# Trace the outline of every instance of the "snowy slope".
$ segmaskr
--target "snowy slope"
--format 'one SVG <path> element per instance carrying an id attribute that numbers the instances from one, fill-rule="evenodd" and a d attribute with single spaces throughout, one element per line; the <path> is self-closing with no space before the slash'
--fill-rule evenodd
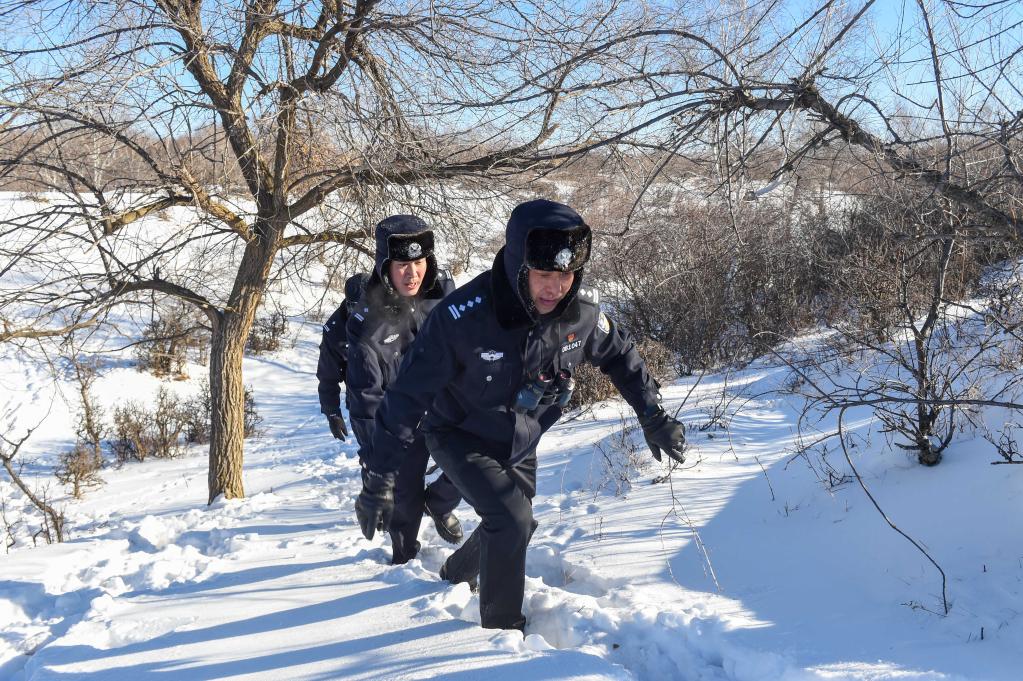
<path id="1" fill-rule="evenodd" d="M 1015 466 L 988 466 L 994 457 L 984 440 L 960 440 L 935 469 L 923 469 L 875 437 L 853 454 L 858 467 L 889 516 L 930 550 L 949 576 L 950 615 L 940 616 L 940 577 L 926 559 L 886 525 L 858 486 L 848 483 L 828 491 L 793 451 L 796 406 L 778 392 L 786 371 L 766 366 L 702 379 L 680 414 L 690 427 L 690 461 L 665 482 L 651 483 L 666 471 L 649 457 L 637 432 L 621 437 L 625 406 L 614 402 L 554 429 L 542 443 L 536 515 L 540 525 L 529 551 L 526 597 L 527 635 L 479 629 L 476 595 L 438 580 L 435 573 L 451 549 L 424 525 L 422 559 L 392 568 L 386 541 L 362 539 L 351 508 L 359 485 L 354 445 L 334 442 L 317 410 L 314 375 L 318 327 L 308 324 L 294 348 L 267 359 L 246 359 L 245 382 L 253 384 L 266 435 L 247 443 L 246 499 L 206 506 L 206 459 L 199 449 L 178 460 L 147 462 L 104 471 L 108 485 L 66 505 L 73 538 L 62 545 L 20 548 L 0 559 L 0 679 L 102 679 L 585 679 L 790 680 L 801 679 L 1020 679 L 1023 656 L 1023 523 L 1018 512 L 1023 480 Z M 2 362 L 6 400 L 46 421 L 32 441 L 30 478 L 45 481 L 47 455 L 71 444 L 70 407 L 52 397 L 28 362 L 9 357 Z M 98 389 L 105 403 L 155 392 L 157 382 L 113 361 Z M 748 396 L 726 429 L 698 430 L 726 389 Z M 665 391 L 668 404 L 679 404 L 692 383 L 685 380 Z M 4 482 L 9 515 L 19 513 L 14 493 Z M 477 519 L 464 504 L 459 513 L 469 531 Z"/>

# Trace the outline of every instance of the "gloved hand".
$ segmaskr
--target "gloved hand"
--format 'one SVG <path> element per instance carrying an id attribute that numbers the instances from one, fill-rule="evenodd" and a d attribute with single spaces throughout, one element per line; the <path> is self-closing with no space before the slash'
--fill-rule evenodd
<path id="1" fill-rule="evenodd" d="M 661 450 L 665 451 L 671 458 L 680 464 L 684 462 L 685 434 L 684 425 L 675 419 L 667 415 L 663 409 L 659 407 L 651 414 L 639 418 L 647 444 L 656 460 L 661 461 Z"/>
<path id="2" fill-rule="evenodd" d="M 330 430 L 334 438 L 340 440 L 345 441 L 348 434 L 347 427 L 341 413 L 328 414 L 328 419 Z"/>
<path id="3" fill-rule="evenodd" d="M 363 488 L 356 501 L 355 506 L 356 515 L 363 535 L 368 539 L 372 539 L 376 530 L 385 531 L 389 528 L 394 508 L 394 497 L 393 493 L 395 482 L 394 473 L 380 474 L 366 469 L 363 474 Z"/>

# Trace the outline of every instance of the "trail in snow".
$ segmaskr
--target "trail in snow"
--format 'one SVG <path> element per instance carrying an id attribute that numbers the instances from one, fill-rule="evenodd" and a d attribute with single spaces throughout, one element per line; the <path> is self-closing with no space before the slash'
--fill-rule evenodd
<path id="1" fill-rule="evenodd" d="M 589 417 L 558 426 L 542 443 L 535 512 L 540 525 L 528 552 L 526 596 L 527 636 L 478 628 L 478 598 L 465 586 L 442 583 L 435 574 L 452 549 L 424 522 L 422 555 L 406 566 L 390 566 L 386 540 L 364 541 L 351 508 L 360 483 L 354 444 L 333 442 L 317 409 L 313 371 L 315 341 L 309 333 L 294 350 L 271 361 L 246 359 L 246 381 L 253 383 L 266 434 L 246 444 L 246 499 L 205 505 L 206 460 L 202 454 L 105 471 L 109 485 L 71 507 L 75 538 L 66 544 L 6 555 L 0 585 L 0 678 L 21 681 L 52 679 L 278 679 L 673 679 L 723 681 L 1014 679 L 1019 641 L 1020 554 L 997 534 L 984 544 L 976 536 L 981 523 L 957 524 L 954 510 L 929 509 L 942 531 L 914 528 L 941 552 L 956 580 L 952 589 L 962 607 L 943 620 L 903 605 L 907 601 L 926 604 L 934 588 L 926 566 L 883 527 L 855 489 L 823 490 L 802 463 L 791 464 L 792 406 L 778 399 L 755 399 L 723 430 L 691 431 L 690 462 L 667 483 L 650 484 L 665 472 L 648 458 L 638 435 L 621 440 L 621 404 L 608 404 Z M 863 469 L 901 519 L 945 481 L 959 505 L 983 488 L 989 506 L 1007 513 L 1021 486 L 1008 472 L 980 469 L 952 453 L 946 467 L 921 477 L 917 468 L 873 459 Z M 681 415 L 691 426 L 705 422 L 724 380 L 710 378 L 695 393 Z M 782 371 L 759 369 L 728 378 L 731 388 L 757 395 L 781 380 Z M 141 379 L 129 369 L 114 369 L 106 378 L 105 399 L 110 402 Z M 989 567 L 988 583 L 965 579 L 976 560 Z M 669 403 L 677 404 L 689 389 L 682 384 L 664 390 Z M 982 622 L 989 633 L 982 650 L 968 635 Z M 464 504 L 459 511 L 468 533 L 476 518 Z M 964 561 L 950 561 L 951 546 L 964 546 Z M 725 593 L 717 594 L 708 568 L 715 569 Z"/>

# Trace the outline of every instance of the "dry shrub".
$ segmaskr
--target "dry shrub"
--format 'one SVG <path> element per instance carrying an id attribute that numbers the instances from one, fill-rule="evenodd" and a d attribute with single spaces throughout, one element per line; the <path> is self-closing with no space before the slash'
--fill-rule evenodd
<path id="1" fill-rule="evenodd" d="M 186 442 L 193 444 L 208 444 L 211 436 L 211 418 L 212 402 L 209 379 L 203 381 L 197 394 L 182 403 L 181 410 L 184 423 L 184 433 Z"/>
<path id="2" fill-rule="evenodd" d="M 111 447 L 118 463 L 122 464 L 129 460 L 144 461 L 149 457 L 162 458 L 173 458 L 181 455 L 183 451 L 182 435 L 187 427 L 186 415 L 180 399 L 162 386 L 157 393 L 155 405 L 151 411 L 135 401 L 130 401 L 114 409 L 113 417 L 115 438 L 111 441 Z"/>
<path id="3" fill-rule="evenodd" d="M 113 429 L 114 439 L 110 442 L 112 451 L 119 465 L 131 460 L 144 461 L 150 453 L 150 441 L 148 435 L 151 425 L 151 414 L 139 402 L 129 401 L 115 408 L 113 412 Z"/>
<path id="4" fill-rule="evenodd" d="M 247 349 L 251 354 L 258 355 L 277 351 L 282 347 L 284 339 L 289 329 L 289 322 L 283 312 L 275 311 L 267 316 L 257 317 L 254 322 L 247 343 Z"/>
<path id="5" fill-rule="evenodd" d="M 191 398 L 181 403 L 179 410 L 183 424 L 183 431 L 186 443 L 195 444 L 205 444 L 210 441 L 211 428 L 212 399 L 209 381 L 205 379 L 201 384 L 198 392 Z M 243 395 L 244 405 L 244 437 L 257 437 L 260 433 L 259 427 L 263 419 L 256 409 L 254 398 L 251 388 L 245 386 Z"/>
<path id="6" fill-rule="evenodd" d="M 157 392 L 155 408 L 152 413 L 150 435 L 152 455 L 157 458 L 174 458 L 181 455 L 183 448 L 181 436 L 186 427 L 181 406 L 181 400 L 173 393 L 162 387 Z"/>
<path id="7" fill-rule="evenodd" d="M 70 485 L 72 496 L 76 499 L 81 499 L 85 491 L 101 486 L 104 482 L 99 473 L 103 465 L 103 459 L 99 451 L 87 443 L 78 442 L 73 449 L 61 455 L 59 462 L 54 474 L 62 484 Z"/>
<path id="8" fill-rule="evenodd" d="M 152 320 L 145 328 L 142 338 L 136 348 L 135 355 L 138 371 L 147 371 L 158 377 L 172 377 L 179 380 L 188 379 L 184 369 L 191 353 L 197 363 L 204 365 L 208 364 L 209 340 L 208 332 L 197 312 L 189 306 L 176 306 L 160 312 L 160 316 Z"/>
<path id="9" fill-rule="evenodd" d="M 619 393 L 610 380 L 599 368 L 589 364 L 580 364 L 574 374 L 575 388 L 567 409 L 590 408 L 593 404 L 618 397 Z M 647 339 L 637 342 L 637 350 L 646 363 L 649 373 L 659 382 L 672 379 L 678 376 L 675 357 L 668 348 L 656 341 Z"/>
<path id="10" fill-rule="evenodd" d="M 260 436 L 262 432 L 259 426 L 263 422 L 263 418 L 256 409 L 254 398 L 251 388 L 245 386 L 243 398 L 244 401 L 243 430 L 244 437 L 256 437 Z"/>

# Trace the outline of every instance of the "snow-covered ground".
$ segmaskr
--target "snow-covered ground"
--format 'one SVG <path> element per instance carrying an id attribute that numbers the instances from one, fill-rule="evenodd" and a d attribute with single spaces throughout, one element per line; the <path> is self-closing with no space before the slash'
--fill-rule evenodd
<path id="1" fill-rule="evenodd" d="M 998 458 L 989 442 L 969 431 L 960 435 L 937 468 L 922 468 L 909 454 L 888 445 L 866 413 L 849 412 L 845 422 L 854 432 L 853 463 L 889 518 L 926 548 L 947 574 L 948 615 L 943 614 L 941 577 L 928 559 L 887 524 L 855 481 L 841 452 L 797 454 L 799 400 L 782 389 L 792 383 L 788 369 L 764 364 L 728 373 L 678 381 L 663 392 L 690 429 L 689 461 L 671 475 L 650 457 L 624 402 L 612 402 L 555 428 L 542 441 L 535 515 L 540 524 L 528 551 L 525 635 L 478 628 L 478 598 L 465 586 L 442 583 L 435 573 L 452 549 L 424 523 L 421 558 L 405 566 L 390 566 L 387 539 L 363 540 L 352 511 L 359 484 L 355 444 L 333 441 L 318 408 L 315 378 L 319 325 L 295 321 L 295 344 L 271 356 L 245 359 L 245 377 L 263 417 L 262 437 L 246 442 L 245 499 L 207 504 L 206 455 L 198 446 L 181 458 L 104 469 L 106 484 L 77 501 L 67 498 L 51 474 L 56 455 L 72 447 L 77 398 L 65 364 L 58 356 L 0 348 L 0 433 L 14 439 L 37 427 L 22 449 L 23 477 L 66 511 L 70 541 L 31 547 L 40 518 L 0 472 L 0 540 L 11 526 L 15 547 L 0 557 L 0 680 L 87 679 L 509 679 L 650 679 L 788 681 L 819 679 L 1016 681 L 1023 677 L 1023 467 L 988 465 Z M 145 319 L 119 308 L 86 345 L 103 349 L 95 395 L 108 412 L 126 400 L 151 401 L 162 382 L 133 368 L 130 349 L 110 352 L 137 339 Z M 312 264 L 297 283 L 272 288 L 270 298 L 294 315 L 338 301 L 323 289 L 327 270 Z M 191 365 L 191 380 L 163 383 L 184 396 L 196 391 L 205 369 Z M 3 287 L 25 287 L 41 275 L 30 269 L 5 275 Z M 194 265 L 204 276 L 229 270 L 191 262 L 185 253 L 163 270 Z M 0 210 L 21 214 L 34 202 L 0 196 Z M 459 509 L 467 533 L 478 523 L 470 507 Z M 994 427 L 1010 415 L 990 411 L 981 420 Z M 475 253 L 469 268 L 486 266 L 490 259 Z M 822 485 L 827 466 L 841 485 Z M 160 223 L 139 227 L 140 239 Z M 55 385 L 50 366 L 65 374 Z"/>
<path id="2" fill-rule="evenodd" d="M 0 559 L 0 678 L 24 681 L 51 679 L 521 679 L 683 679 L 687 680 L 908 679 L 1017 680 L 1023 673 L 1023 515 L 1023 476 L 1016 466 L 989 466 L 996 457 L 984 440 L 965 435 L 929 470 L 870 434 L 865 414 L 856 424 L 865 439 L 852 453 L 858 469 L 890 518 L 927 548 L 948 575 L 949 615 L 941 614 L 941 577 L 924 556 L 889 528 L 855 482 L 827 490 L 804 458 L 794 455 L 797 403 L 774 389 L 786 383 L 786 370 L 765 365 L 702 379 L 679 414 L 690 427 L 690 461 L 668 478 L 644 447 L 624 404 L 616 401 L 557 427 L 542 441 L 536 515 L 540 524 L 529 550 L 525 607 L 527 635 L 480 629 L 477 597 L 465 586 L 442 583 L 435 574 L 451 549 L 424 523 L 422 557 L 405 566 L 390 566 L 386 539 L 363 540 L 353 514 L 359 479 L 354 444 L 334 442 L 318 409 L 314 377 L 319 327 L 303 324 L 294 347 L 267 358 L 247 358 L 244 381 L 254 387 L 265 435 L 246 444 L 245 499 L 206 506 L 206 457 L 198 447 L 180 459 L 131 464 L 102 472 L 107 484 L 79 501 L 64 500 L 72 539 L 60 545 L 17 548 Z M 18 406 L 23 419 L 46 419 L 26 446 L 32 484 L 43 485 L 52 454 L 71 446 L 74 404 L 46 389 L 45 373 L 23 357 L 7 356 L 0 367 L 6 406 Z M 150 398 L 159 382 L 111 360 L 96 389 L 103 403 Z M 743 394 L 741 410 L 720 426 L 700 430 L 724 392 Z M 0 484 L 8 519 L 32 524 L 7 481 Z M 668 405 L 679 405 L 694 381 L 682 380 L 664 391 Z M 465 505 L 459 512 L 468 531 L 478 522 Z"/>

